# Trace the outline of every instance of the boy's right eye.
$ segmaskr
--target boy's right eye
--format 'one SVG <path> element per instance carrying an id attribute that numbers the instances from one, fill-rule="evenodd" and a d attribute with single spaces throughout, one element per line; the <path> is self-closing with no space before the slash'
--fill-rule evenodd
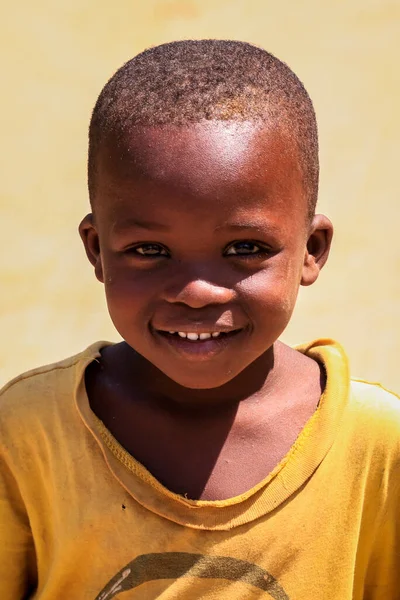
<path id="1" fill-rule="evenodd" d="M 145 243 L 131 247 L 126 250 L 130 253 L 137 254 L 144 257 L 151 257 L 168 256 L 167 250 L 162 246 L 158 244 L 152 243 Z"/>

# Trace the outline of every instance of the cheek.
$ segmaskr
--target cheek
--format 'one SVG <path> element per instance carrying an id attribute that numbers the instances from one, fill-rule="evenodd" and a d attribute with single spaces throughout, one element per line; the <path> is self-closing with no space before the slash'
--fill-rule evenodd
<path id="1" fill-rule="evenodd" d="M 283 261 L 276 261 L 275 264 L 271 264 L 264 270 L 257 273 L 243 281 L 239 284 L 241 296 L 244 298 L 251 311 L 256 313 L 255 318 L 270 321 L 271 317 L 275 317 L 280 321 L 288 321 L 293 311 L 299 288 L 301 276 L 301 269 L 296 263 Z"/>
<path id="2" fill-rule="evenodd" d="M 130 270 L 119 268 L 111 268 L 111 266 L 105 268 L 104 275 L 104 283 L 107 302 L 110 314 L 113 320 L 128 320 L 133 323 L 135 321 L 145 323 L 147 314 L 150 314 L 155 295 L 154 290 L 154 283 L 150 287 L 148 279 L 140 273 L 134 273 Z"/>

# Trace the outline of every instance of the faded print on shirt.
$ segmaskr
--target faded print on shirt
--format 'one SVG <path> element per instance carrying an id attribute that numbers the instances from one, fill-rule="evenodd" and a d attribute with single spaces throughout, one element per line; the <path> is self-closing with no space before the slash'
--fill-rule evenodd
<path id="1" fill-rule="evenodd" d="M 260 567 L 248 562 L 230 557 L 218 556 L 209 556 L 180 552 L 158 553 L 144 554 L 137 557 L 120 570 L 107 584 L 94 600 L 110 600 L 123 592 L 134 589 L 146 582 L 163 579 L 176 580 L 183 577 L 193 577 L 207 579 L 224 579 L 230 581 L 239 581 L 266 592 L 266 596 L 275 600 L 291 600 L 273 576 Z"/>

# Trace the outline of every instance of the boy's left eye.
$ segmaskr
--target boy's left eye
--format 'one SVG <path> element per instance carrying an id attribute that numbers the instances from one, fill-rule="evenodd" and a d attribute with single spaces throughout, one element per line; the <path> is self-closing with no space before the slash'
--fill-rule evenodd
<path id="1" fill-rule="evenodd" d="M 232 255 L 243 256 L 264 254 L 268 253 L 268 248 L 258 243 L 250 241 L 239 241 L 241 242 L 236 242 L 230 245 L 225 252 L 226 255 Z"/>

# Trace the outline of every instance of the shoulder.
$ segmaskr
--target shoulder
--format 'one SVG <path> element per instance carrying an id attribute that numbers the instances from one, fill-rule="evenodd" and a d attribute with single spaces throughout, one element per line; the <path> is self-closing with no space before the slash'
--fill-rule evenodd
<path id="1" fill-rule="evenodd" d="M 349 417 L 349 411 L 365 422 L 376 424 L 388 422 L 396 429 L 400 429 L 400 396 L 394 392 L 387 389 L 381 384 L 350 376 L 350 367 L 348 358 L 342 346 L 334 340 L 323 338 L 298 347 L 296 349 L 323 364 L 327 375 L 327 382 L 330 393 L 335 397 L 335 405 L 339 399 L 338 395 L 346 399 L 344 406 L 347 404 L 346 416 Z"/>
<path id="2" fill-rule="evenodd" d="M 61 361 L 34 369 L 20 375 L 9 382 L 0 391 L 0 439 L 6 430 L 18 432 L 25 424 L 29 423 L 31 429 L 39 421 L 44 421 L 52 414 L 73 399 L 75 390 L 82 381 L 85 369 L 99 354 L 101 347 L 107 344 L 107 342 L 97 342 L 80 353 Z"/>
<path id="3" fill-rule="evenodd" d="M 380 430 L 384 425 L 386 435 L 394 434 L 400 436 L 400 396 L 396 393 L 387 389 L 379 383 L 375 383 L 356 378 L 351 378 L 350 383 L 350 392 L 349 407 L 354 412 L 364 425 Z"/>
<path id="4" fill-rule="evenodd" d="M 358 378 L 350 376 L 350 367 L 348 359 L 343 347 L 334 340 L 323 338 L 297 348 L 300 351 L 323 364 L 327 375 L 327 383 L 325 392 L 330 412 L 336 414 L 340 413 L 339 427 L 341 444 L 347 449 L 351 446 L 352 457 L 360 454 L 367 455 L 380 455 L 396 457 L 400 457 L 400 400 L 399 395 L 388 390 L 379 383 L 374 383 Z"/>
<path id="5" fill-rule="evenodd" d="M 381 384 L 373 383 L 358 379 L 351 379 L 348 403 L 342 419 L 340 440 L 344 448 L 349 449 L 348 456 L 354 465 L 362 465 L 363 472 L 370 472 L 375 470 L 378 478 L 398 479 L 400 464 L 400 399 L 398 395 L 384 388 Z"/>

